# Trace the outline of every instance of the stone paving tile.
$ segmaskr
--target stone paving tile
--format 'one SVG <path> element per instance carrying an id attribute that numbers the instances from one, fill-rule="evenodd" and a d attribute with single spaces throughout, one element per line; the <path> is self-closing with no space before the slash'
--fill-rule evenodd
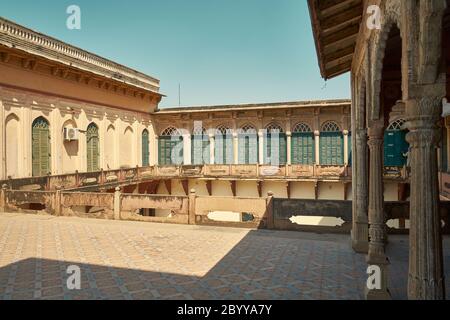
<path id="1" fill-rule="evenodd" d="M 366 267 L 365 256 L 356 254 L 351 250 L 349 237 L 345 235 L 323 235 L 291 232 L 261 231 L 227 228 L 169 225 L 129 222 L 12 214 L 0 214 L 0 299 L 44 299 L 57 300 L 108 299 L 112 300 L 133 299 L 306 299 L 354 300 L 362 299 L 366 280 Z M 394 299 L 406 299 L 408 259 L 408 238 L 403 236 L 390 236 L 387 253 L 390 258 L 390 289 Z M 67 277 L 67 266 L 76 265 L 81 269 L 81 290 L 69 290 L 66 285 Z M 447 287 L 450 288 L 450 238 L 444 239 Z"/>

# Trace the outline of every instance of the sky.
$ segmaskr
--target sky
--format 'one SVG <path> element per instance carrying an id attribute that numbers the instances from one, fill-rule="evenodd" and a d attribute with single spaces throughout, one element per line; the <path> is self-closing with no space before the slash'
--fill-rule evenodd
<path id="1" fill-rule="evenodd" d="M 12 1 L 0 0 L 0 16 L 155 77 L 161 81 L 161 93 L 168 96 L 161 101 L 160 107 L 179 106 L 179 85 L 182 106 L 191 106 L 294 101 L 324 99 L 350 98 L 350 86 L 349 73 L 325 82 L 320 75 L 307 4 L 306 0 L 97 0 L 28 0 Z M 69 30 L 66 26 L 66 21 L 69 16 L 66 11 L 71 4 L 81 8 L 81 30 Z"/>

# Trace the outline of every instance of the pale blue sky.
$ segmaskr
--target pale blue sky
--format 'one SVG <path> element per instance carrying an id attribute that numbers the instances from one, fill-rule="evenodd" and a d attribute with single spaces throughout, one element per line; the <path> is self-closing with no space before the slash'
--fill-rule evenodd
<path id="1" fill-rule="evenodd" d="M 349 79 L 348 73 L 326 83 L 320 76 L 306 0 L 131 0 L 125 1 L 107 0 L 34 0 L 6 1 L 0 1 L 0 16 L 62 40 L 153 76 L 161 80 L 161 92 L 169 96 L 162 101 L 161 106 L 178 106 L 178 84 L 181 84 L 181 101 L 184 106 L 246 103 L 257 103 L 300 100 L 350 98 Z M 82 15 L 82 30 L 68 30 L 66 26 L 66 8 L 73 4 L 80 6 Z"/>

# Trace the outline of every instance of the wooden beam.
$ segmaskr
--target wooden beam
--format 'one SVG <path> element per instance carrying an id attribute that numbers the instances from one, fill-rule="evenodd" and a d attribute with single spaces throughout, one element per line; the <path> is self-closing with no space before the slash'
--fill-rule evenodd
<path id="1" fill-rule="evenodd" d="M 212 182 L 211 180 L 207 180 L 206 182 L 206 186 L 209 196 L 212 196 Z"/>
<path id="2" fill-rule="evenodd" d="M 188 195 L 189 197 L 189 181 L 185 179 L 186 180 L 181 180 L 181 183 L 184 191 L 187 197 Z"/>
<path id="3" fill-rule="evenodd" d="M 262 181 L 257 181 L 257 186 L 258 192 L 260 199 L 262 196 Z"/>
<path id="4" fill-rule="evenodd" d="M 236 181 L 232 180 L 234 181 L 230 181 L 230 185 L 233 196 L 234 197 L 236 197 Z"/>
<path id="5" fill-rule="evenodd" d="M 318 200 L 319 196 L 319 183 L 317 180 L 315 183 L 315 200 Z"/>
<path id="6" fill-rule="evenodd" d="M 171 194 L 172 196 L 172 191 L 171 180 L 164 180 L 165 185 L 167 190 L 170 196 Z"/>

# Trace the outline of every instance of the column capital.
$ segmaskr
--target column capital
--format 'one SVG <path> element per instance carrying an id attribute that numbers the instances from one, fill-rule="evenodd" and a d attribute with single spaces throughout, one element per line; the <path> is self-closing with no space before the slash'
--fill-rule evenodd
<path id="1" fill-rule="evenodd" d="M 314 134 L 316 137 L 320 136 L 320 131 L 319 130 L 315 130 L 314 133 Z"/>
<path id="2" fill-rule="evenodd" d="M 382 121 L 378 121 L 370 124 L 370 125 L 367 132 L 368 133 L 369 141 L 379 140 L 383 140 L 384 128 L 384 122 Z"/>
<path id="3" fill-rule="evenodd" d="M 343 135 L 348 136 L 349 134 L 349 130 L 343 130 Z"/>

